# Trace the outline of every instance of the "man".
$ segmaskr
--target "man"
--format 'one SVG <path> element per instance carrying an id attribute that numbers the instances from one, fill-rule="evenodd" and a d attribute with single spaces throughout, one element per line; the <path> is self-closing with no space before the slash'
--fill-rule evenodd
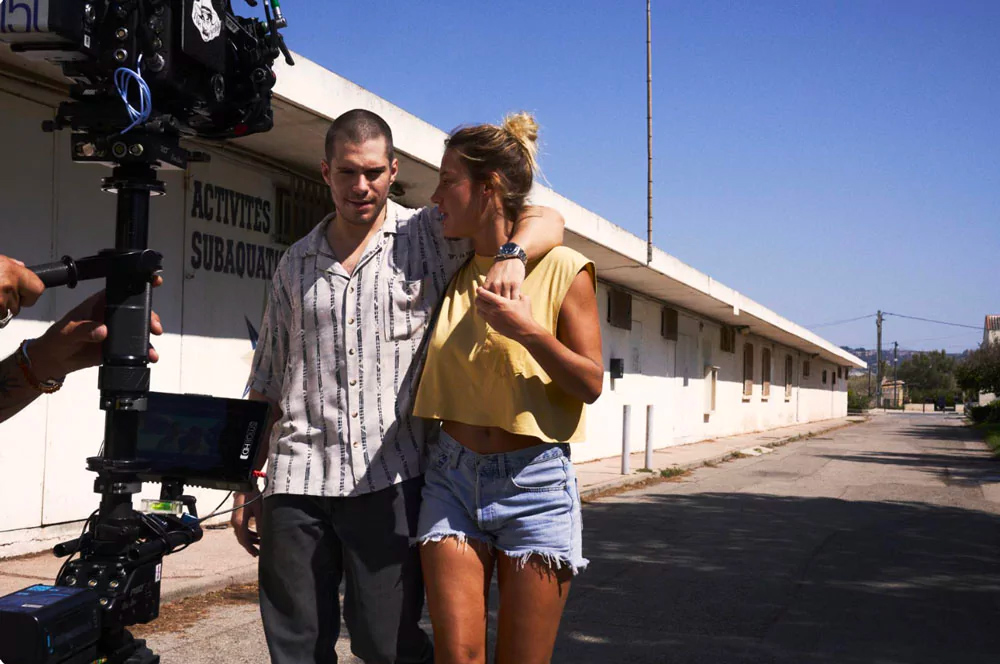
<path id="1" fill-rule="evenodd" d="M 38 339 L 25 340 L 16 352 L 0 362 L 0 423 L 23 409 L 43 393 L 55 392 L 60 388 L 66 375 L 74 371 L 101 364 L 101 344 L 107 336 L 107 328 L 104 324 L 105 292 L 101 291 L 83 301 L 53 325 Z M 4 327 L 22 308 L 34 305 L 46 287 L 22 262 L 0 255 L 0 327 Z M 162 323 L 154 311 L 151 316 L 151 330 L 153 334 L 162 334 Z M 149 362 L 156 362 L 159 356 L 156 350 L 150 347 Z M 161 284 L 163 278 L 156 276 L 154 286 Z"/>
<path id="2" fill-rule="evenodd" d="M 237 495 L 232 521 L 238 540 L 251 555 L 260 555 L 260 601 L 263 622 L 273 663 L 334 662 L 340 620 L 338 588 L 345 578 L 344 616 L 355 654 L 369 664 L 433 661 L 432 645 L 418 625 L 424 599 L 418 553 L 410 544 L 419 511 L 425 444 L 437 427 L 410 415 L 412 398 L 423 357 L 425 332 L 453 274 L 471 256 L 471 245 L 444 239 L 437 209 L 408 210 L 387 199 L 398 169 L 388 124 L 374 113 L 356 109 L 337 118 L 328 130 L 322 171 L 337 211 L 286 252 L 274 275 L 249 382 L 251 398 L 269 401 L 278 414 L 271 432 L 266 496 L 262 505 L 256 494 Z M 540 256 L 562 241 L 562 217 L 551 209 L 531 209 L 513 228 L 511 256 Z M 498 260 L 488 278 L 490 289 L 508 296 L 516 293 L 525 275 L 524 261 Z M 258 533 L 247 527 L 255 519 Z"/>

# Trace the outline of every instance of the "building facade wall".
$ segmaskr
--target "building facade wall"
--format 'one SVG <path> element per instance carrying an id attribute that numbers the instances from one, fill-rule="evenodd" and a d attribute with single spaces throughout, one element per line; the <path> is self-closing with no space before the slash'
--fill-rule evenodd
<path id="1" fill-rule="evenodd" d="M 630 446 L 634 452 L 645 448 L 648 406 L 653 406 L 653 446 L 658 448 L 843 416 L 847 414 L 847 369 L 755 335 L 736 335 L 735 353 L 721 350 L 721 324 L 679 310 L 677 341 L 662 338 L 660 330 L 661 303 L 633 294 L 631 331 L 608 325 L 608 290 L 616 287 L 603 282 L 598 285 L 598 305 L 602 323 L 602 348 L 606 370 L 603 396 L 588 409 L 588 442 L 574 447 L 574 460 L 583 461 L 611 456 L 621 453 L 624 427 L 624 405 L 630 406 Z M 744 345 L 753 345 L 754 367 L 751 395 L 744 395 L 743 370 Z M 771 394 L 763 396 L 761 357 L 764 348 L 771 350 Z M 717 368 L 715 410 L 708 415 L 709 385 L 707 368 Z M 625 377 L 613 381 L 608 370 L 612 358 L 624 359 Z M 792 358 L 791 388 L 786 398 L 784 372 L 786 355 Z M 803 362 L 809 362 L 809 376 L 802 376 Z"/>
<path id="2" fill-rule="evenodd" d="M 259 328 L 268 281 L 283 247 L 273 240 L 277 215 L 277 187 L 289 187 L 294 176 L 274 168 L 215 153 L 211 162 L 192 164 L 186 172 L 160 171 L 169 195 L 151 201 L 149 246 L 163 253 L 165 283 L 154 292 L 154 307 L 164 322 L 165 334 L 153 340 L 162 358 L 152 371 L 152 390 L 241 397 L 252 355 L 249 327 Z M 588 442 L 573 449 L 577 461 L 613 456 L 621 451 L 623 405 L 631 405 L 633 450 L 643 449 L 646 433 L 646 405 L 654 405 L 654 445 L 658 447 L 846 415 L 846 376 L 833 383 L 834 365 L 813 360 L 810 377 L 801 377 L 803 354 L 755 336 L 737 336 L 734 354 L 720 350 L 720 325 L 680 311 L 677 341 L 664 339 L 660 332 L 661 303 L 635 296 L 631 331 L 614 328 L 606 323 L 608 285 L 602 282 L 598 289 L 606 373 L 604 395 L 588 412 Z M 100 452 L 104 415 L 98 408 L 97 369 L 72 374 L 58 393 L 42 398 L 0 426 L 0 465 L 14 470 L 0 486 L 0 557 L 40 550 L 77 533 L 80 523 L 99 503 L 85 459 Z M 0 194 L 5 202 L 0 228 L 5 240 L 2 252 L 32 264 L 53 261 L 64 255 L 84 257 L 114 244 L 115 198 L 99 189 L 107 168 L 71 163 L 67 133 L 44 134 L 37 128 L 53 109 L 0 91 Z M 56 288 L 0 332 L 0 354 L 10 354 L 24 338 L 39 336 L 53 320 L 102 286 L 91 281 L 73 290 Z M 742 396 L 743 346 L 755 344 L 754 390 L 747 400 Z M 771 398 L 762 399 L 760 357 L 764 346 L 773 352 Z M 719 367 L 715 411 L 706 416 L 706 367 Z M 204 515 L 225 497 L 221 492 L 192 488 Z M 782 373 L 785 353 L 793 356 L 793 389 L 786 400 Z M 625 376 L 612 382 L 606 369 L 613 357 L 625 360 Z M 159 485 L 148 484 L 140 497 L 155 497 Z M 828 370 L 828 383 L 821 384 L 821 371 Z"/>

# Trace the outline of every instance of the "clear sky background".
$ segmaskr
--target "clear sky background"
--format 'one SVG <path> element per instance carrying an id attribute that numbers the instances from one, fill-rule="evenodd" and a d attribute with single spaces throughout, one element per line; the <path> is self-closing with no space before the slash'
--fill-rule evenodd
<path id="1" fill-rule="evenodd" d="M 1000 2 L 885 0 L 874 1 L 688 2 L 653 0 L 654 242 L 660 248 L 839 345 L 875 347 L 875 310 L 973 325 L 967 329 L 887 317 L 883 340 L 907 348 L 960 350 L 978 345 L 984 315 L 1000 309 Z M 367 2 L 285 1 L 288 46 L 445 131 L 468 122 L 497 121 L 509 110 L 532 110 L 542 127 L 542 169 L 557 192 L 644 238 L 646 226 L 645 2 L 641 0 Z M 868 315 L 873 317 L 847 324 L 818 325 Z"/>

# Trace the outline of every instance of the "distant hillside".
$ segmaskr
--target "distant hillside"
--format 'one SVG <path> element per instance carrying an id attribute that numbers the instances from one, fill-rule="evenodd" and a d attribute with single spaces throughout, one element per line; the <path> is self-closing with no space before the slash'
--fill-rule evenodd
<path id="1" fill-rule="evenodd" d="M 871 369 L 875 372 L 877 360 L 877 349 L 854 348 L 842 346 L 843 349 L 855 355 L 866 362 Z M 914 355 L 927 351 L 908 350 L 900 348 L 898 351 L 898 359 L 900 363 Z M 883 348 L 883 361 L 887 361 L 891 367 L 893 355 L 892 345 Z M 968 349 L 964 351 L 955 353 L 947 353 L 948 356 L 960 359 L 970 352 Z"/>

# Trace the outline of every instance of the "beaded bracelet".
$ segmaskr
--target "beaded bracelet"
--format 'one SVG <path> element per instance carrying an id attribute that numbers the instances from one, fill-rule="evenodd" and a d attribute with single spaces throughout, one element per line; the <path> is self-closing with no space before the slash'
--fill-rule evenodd
<path id="1" fill-rule="evenodd" d="M 27 351 L 28 343 L 33 340 L 25 339 L 22 343 L 17 354 L 17 363 L 25 377 L 26 381 L 33 387 L 43 393 L 49 394 L 57 391 L 62 387 L 64 379 L 55 380 L 51 378 L 44 380 L 40 380 L 34 373 L 31 367 L 31 361 Z"/>

